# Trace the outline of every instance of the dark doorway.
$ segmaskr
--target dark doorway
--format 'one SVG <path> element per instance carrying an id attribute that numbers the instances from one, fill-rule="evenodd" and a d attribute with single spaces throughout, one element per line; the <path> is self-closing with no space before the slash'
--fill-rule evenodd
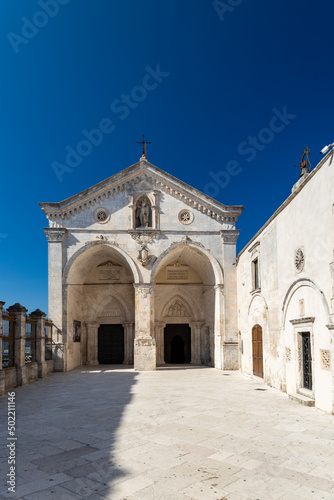
<path id="1" fill-rule="evenodd" d="M 165 361 L 166 363 L 181 364 L 190 363 L 191 359 L 191 330 L 188 324 L 167 324 L 164 331 L 164 345 Z"/>
<path id="2" fill-rule="evenodd" d="M 303 366 L 303 387 L 307 389 L 312 389 L 312 365 L 311 348 L 310 333 L 305 331 L 302 335 L 302 344 Z"/>
<path id="3" fill-rule="evenodd" d="M 124 327 L 120 324 L 115 324 L 113 325 L 100 325 L 98 332 L 98 360 L 100 364 L 122 364 L 124 360 Z"/>
<path id="4" fill-rule="evenodd" d="M 252 336 L 253 358 L 253 374 L 259 377 L 263 377 L 263 355 L 262 332 L 262 327 L 259 325 L 255 325 L 252 329 Z"/>

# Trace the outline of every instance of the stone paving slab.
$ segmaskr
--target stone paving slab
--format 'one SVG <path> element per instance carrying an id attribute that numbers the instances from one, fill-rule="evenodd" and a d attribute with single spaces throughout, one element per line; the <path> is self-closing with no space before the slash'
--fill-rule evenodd
<path id="1" fill-rule="evenodd" d="M 154 372 L 135 372 L 127 367 L 106 366 L 77 369 L 70 373 L 55 373 L 48 378 L 15 390 L 17 422 L 16 433 L 16 493 L 7 492 L 8 457 L 6 428 L 1 425 L 0 434 L 3 452 L 0 458 L 0 499 L 7 498 L 30 500 L 73 500 L 77 499 L 102 500 L 307 500 L 329 500 L 334 498 L 334 417 L 314 408 L 303 406 L 289 399 L 287 395 L 268 387 L 237 372 L 222 372 L 215 369 L 185 366 L 162 368 Z M 5 396 L 0 402 L 0 410 L 3 423 L 7 412 L 7 401 Z"/>

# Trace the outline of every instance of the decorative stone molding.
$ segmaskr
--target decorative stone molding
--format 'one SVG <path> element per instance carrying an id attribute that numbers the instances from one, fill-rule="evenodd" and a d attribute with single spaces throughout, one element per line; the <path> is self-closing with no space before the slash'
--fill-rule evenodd
<path id="1" fill-rule="evenodd" d="M 221 230 L 220 233 L 221 236 L 224 244 L 231 244 L 236 245 L 240 232 L 240 230 Z"/>
<path id="2" fill-rule="evenodd" d="M 315 319 L 315 317 L 305 317 L 301 318 L 290 320 L 290 323 L 295 326 L 301 325 L 305 323 L 314 323 Z"/>
<path id="3" fill-rule="evenodd" d="M 137 293 L 141 294 L 143 298 L 147 298 L 152 292 L 153 290 L 153 286 L 150 284 L 145 283 L 141 284 L 134 283 L 134 287 Z"/>
<path id="4" fill-rule="evenodd" d="M 149 254 L 149 250 L 145 244 L 138 252 L 138 259 L 144 268 L 145 267 L 146 267 L 150 261 L 152 256 Z"/>
<path id="5" fill-rule="evenodd" d="M 286 351 L 285 355 L 286 359 L 286 362 L 291 362 L 291 348 L 287 347 L 286 347 L 285 351 Z"/>
<path id="6" fill-rule="evenodd" d="M 167 316 L 171 317 L 190 317 L 191 315 L 185 306 L 179 300 L 175 300 L 175 302 L 169 307 Z"/>
<path id="7" fill-rule="evenodd" d="M 46 314 L 39 309 L 37 309 L 31 313 L 31 316 L 34 316 L 38 318 L 45 317 L 46 317 Z"/>
<path id="8" fill-rule="evenodd" d="M 178 215 L 178 219 L 181 224 L 188 225 L 192 223 L 194 219 L 194 215 L 193 212 L 188 209 L 182 209 L 179 213 Z"/>
<path id="9" fill-rule="evenodd" d="M 149 228 L 145 229 L 137 228 L 138 229 L 128 230 L 128 232 L 135 241 L 140 244 L 150 244 L 154 242 L 154 240 L 159 239 L 161 235 L 161 231 L 159 230 L 153 230 Z"/>
<path id="10" fill-rule="evenodd" d="M 119 305 L 114 302 L 111 302 L 101 313 L 99 316 L 100 317 L 119 317 L 123 316 L 123 313 Z"/>
<path id="11" fill-rule="evenodd" d="M 52 228 L 44 228 L 45 234 L 49 243 L 54 242 L 63 242 L 64 238 L 65 238 L 66 232 L 67 230 L 63 228 L 54 229 Z"/>
<path id="12" fill-rule="evenodd" d="M 11 313 L 26 313 L 28 310 L 23 306 L 19 303 L 15 303 L 14 305 L 9 307 L 8 310 Z"/>
<path id="13" fill-rule="evenodd" d="M 324 369 L 330 369 L 331 367 L 331 359 L 330 352 L 331 351 L 327 350 L 320 349 L 321 368 Z"/>
<path id="14" fill-rule="evenodd" d="M 145 336 L 135 337 L 134 344 L 136 346 L 156 346 L 156 340 L 151 337 Z"/>
<path id="15" fill-rule="evenodd" d="M 260 241 L 258 241 L 250 247 L 248 251 L 249 253 L 253 254 L 256 250 L 259 251 Z"/>
<path id="16" fill-rule="evenodd" d="M 85 195 L 74 201 L 69 205 L 62 203 L 40 203 L 40 205 L 49 220 L 50 226 L 55 225 L 62 227 L 63 221 L 85 211 L 98 204 L 102 204 L 105 200 L 111 197 L 124 192 L 128 194 L 151 191 L 162 191 L 170 195 L 202 213 L 219 222 L 235 224 L 244 207 L 238 206 L 226 207 L 219 203 L 210 202 L 210 199 L 195 189 L 187 189 L 187 185 L 172 178 L 156 167 L 148 162 L 141 159 L 139 163 L 133 166 L 137 171 L 122 175 L 117 174 L 108 180 L 101 182 L 93 193 L 88 191 Z"/>
<path id="17" fill-rule="evenodd" d="M 294 264 L 296 269 L 298 273 L 302 271 L 304 267 L 305 263 L 305 259 L 304 252 L 302 248 L 298 248 L 295 253 L 294 260 Z"/>
<path id="18" fill-rule="evenodd" d="M 98 223 L 103 224 L 107 223 L 110 219 L 110 213 L 107 209 L 103 207 L 98 207 L 94 212 L 94 220 Z"/>

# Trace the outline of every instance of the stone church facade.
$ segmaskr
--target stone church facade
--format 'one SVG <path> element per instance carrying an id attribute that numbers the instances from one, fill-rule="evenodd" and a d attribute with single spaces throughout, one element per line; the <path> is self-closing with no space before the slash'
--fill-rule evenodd
<path id="1" fill-rule="evenodd" d="M 111 363 L 133 364 L 135 370 L 151 370 L 166 363 L 187 363 L 212 366 L 222 369 L 237 369 L 239 365 L 236 289 L 236 243 L 239 233 L 234 227 L 244 207 L 223 205 L 149 163 L 144 154 L 139 162 L 91 188 L 60 203 L 40 203 L 49 221 L 49 227 L 45 230 L 48 241 L 49 267 L 49 314 L 54 324 L 54 353 L 55 369 L 67 371 L 83 364 L 93 365 Z"/>
<path id="2" fill-rule="evenodd" d="M 187 363 L 211 366 L 221 369 L 237 369 L 287 393 L 304 404 L 314 405 L 328 412 L 334 412 L 334 306 L 333 149 L 311 173 L 304 173 L 288 198 L 239 254 L 236 261 L 237 223 L 243 206 L 225 206 L 149 163 L 145 155 L 136 164 L 83 192 L 59 203 L 40 203 L 50 223 L 46 231 L 49 256 L 49 316 L 55 325 L 53 336 L 55 369 L 67 371 L 79 366 L 118 363 L 133 365 L 135 370 L 152 370 L 167 363 Z"/>

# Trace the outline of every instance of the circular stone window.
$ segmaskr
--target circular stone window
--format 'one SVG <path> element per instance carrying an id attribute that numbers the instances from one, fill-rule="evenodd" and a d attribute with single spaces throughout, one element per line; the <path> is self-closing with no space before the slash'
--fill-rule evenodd
<path id="1" fill-rule="evenodd" d="M 305 262 L 303 250 L 299 248 L 296 252 L 295 255 L 295 266 L 298 272 L 302 271 Z"/>
<path id="2" fill-rule="evenodd" d="M 178 220 L 179 218 L 180 223 L 185 224 L 189 224 L 193 222 L 194 217 L 193 213 L 189 210 L 188 209 L 184 209 L 180 211 L 178 215 Z"/>
<path id="3" fill-rule="evenodd" d="M 110 216 L 110 215 L 107 209 L 103 208 L 97 208 L 99 209 L 95 210 L 94 215 L 95 221 L 99 223 L 105 223 L 109 220 Z"/>

